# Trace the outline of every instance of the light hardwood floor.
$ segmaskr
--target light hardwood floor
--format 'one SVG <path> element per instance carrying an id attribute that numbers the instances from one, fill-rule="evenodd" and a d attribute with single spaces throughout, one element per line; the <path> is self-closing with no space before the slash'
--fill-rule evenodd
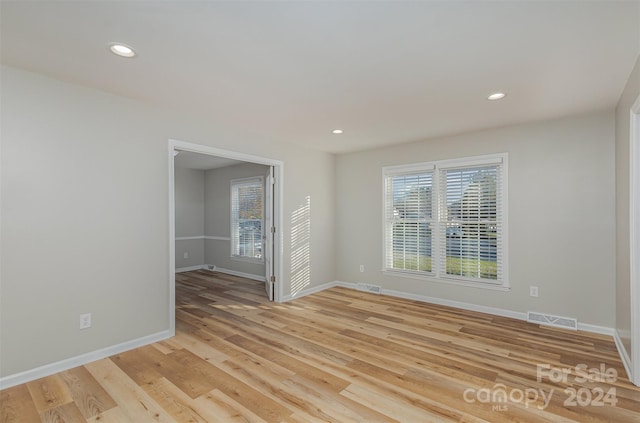
<path id="1" fill-rule="evenodd" d="M 172 339 L 143 347 L 29 383 L 0 391 L 1 422 L 373 422 L 626 422 L 640 422 L 640 389 L 629 383 L 611 337 L 546 328 L 516 320 L 335 287 L 282 305 L 267 302 L 261 283 L 207 271 L 177 274 L 177 335 Z M 580 380 L 582 365 L 607 371 L 591 372 L 591 376 L 611 379 L 603 382 Z M 507 402 L 500 402 L 501 396 L 492 396 L 506 391 Z M 562 369 L 568 369 L 566 381 L 561 380 Z M 539 365 L 546 371 L 538 377 Z"/>

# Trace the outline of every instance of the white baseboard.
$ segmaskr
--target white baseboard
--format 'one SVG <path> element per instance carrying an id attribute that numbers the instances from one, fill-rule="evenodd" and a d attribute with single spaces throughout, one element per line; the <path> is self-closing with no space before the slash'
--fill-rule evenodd
<path id="1" fill-rule="evenodd" d="M 4 389 L 44 377 L 80 366 L 136 348 L 140 347 L 172 337 L 174 334 L 167 330 L 118 344 L 70 358 L 38 367 L 33 369 L 0 378 L 0 389 Z"/>
<path id="2" fill-rule="evenodd" d="M 174 272 L 179 273 L 191 271 L 206 269 L 206 266 L 204 265 L 195 265 L 197 266 L 192 266 L 180 268 L 176 268 Z"/>
<path id="3" fill-rule="evenodd" d="M 255 275 L 247 273 L 221 268 L 214 265 L 208 265 L 200 265 L 181 268 L 178 268 L 174 271 L 177 273 L 199 270 L 211 270 L 208 268 L 213 267 L 213 271 L 241 277 L 254 280 L 264 282 L 266 277 L 259 275 Z"/>
<path id="4" fill-rule="evenodd" d="M 237 276 L 258 281 L 264 282 L 265 280 L 265 276 L 255 275 L 247 273 L 231 270 L 222 268 L 215 266 L 215 271 L 235 276 Z M 213 265 L 206 265 L 201 267 L 204 269 L 208 269 L 208 267 Z"/>
<path id="5" fill-rule="evenodd" d="M 606 335 L 614 337 L 616 330 L 613 328 L 596 325 L 586 323 L 582 323 L 578 322 L 578 326 L 577 329 L 581 331 L 589 332 L 599 334 Z"/>
<path id="6" fill-rule="evenodd" d="M 627 373 L 627 377 L 632 381 L 632 371 L 631 360 L 625 348 L 618 331 L 615 329 L 613 336 L 615 343 L 617 349 L 623 363 L 625 369 Z"/>

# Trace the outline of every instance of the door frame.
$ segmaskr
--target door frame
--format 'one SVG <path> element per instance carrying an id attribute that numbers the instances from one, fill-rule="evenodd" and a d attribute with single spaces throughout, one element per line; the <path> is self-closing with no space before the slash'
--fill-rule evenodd
<path id="1" fill-rule="evenodd" d="M 630 208 L 630 291 L 631 323 L 630 327 L 631 335 L 631 372 L 630 379 L 635 385 L 640 386 L 640 95 L 631 107 L 630 114 Z"/>
<path id="2" fill-rule="evenodd" d="M 273 252 L 275 249 L 274 243 L 275 237 L 272 231 L 275 227 L 274 214 L 274 209 L 275 171 L 274 166 L 270 166 L 269 171 L 265 179 L 264 192 L 264 208 L 263 243 L 263 247 L 265 267 L 265 289 L 270 301 L 275 301 L 275 290 L 274 256 Z"/>
<path id="3" fill-rule="evenodd" d="M 171 335 L 175 337 L 175 182 L 174 151 L 178 150 L 226 158 L 265 165 L 273 167 L 274 178 L 273 201 L 273 214 L 272 218 L 276 231 L 273 235 L 273 262 L 275 281 L 274 302 L 282 302 L 283 294 L 282 280 L 283 270 L 283 206 L 284 162 L 279 160 L 202 145 L 182 141 L 174 139 L 168 139 L 168 169 L 169 219 L 169 322 Z"/>

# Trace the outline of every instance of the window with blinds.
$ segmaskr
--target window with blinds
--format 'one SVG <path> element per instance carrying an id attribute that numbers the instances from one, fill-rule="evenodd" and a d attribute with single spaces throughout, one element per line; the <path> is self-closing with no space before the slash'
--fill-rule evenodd
<path id="1" fill-rule="evenodd" d="M 384 219 L 385 235 L 384 256 L 385 270 L 412 275 L 465 282 L 507 286 L 505 235 L 506 231 L 506 154 L 384 168 Z"/>
<path id="2" fill-rule="evenodd" d="M 263 258 L 263 215 L 264 185 L 262 176 L 253 178 L 231 180 L 231 257 L 236 258 L 262 262 Z"/>
<path id="3" fill-rule="evenodd" d="M 425 272 L 432 272 L 432 243 L 434 223 L 434 215 L 432 191 L 433 187 L 433 172 L 425 170 L 413 173 L 402 173 L 395 175 L 389 175 L 386 181 L 386 215 L 387 247 L 386 267 L 395 269 Z"/>

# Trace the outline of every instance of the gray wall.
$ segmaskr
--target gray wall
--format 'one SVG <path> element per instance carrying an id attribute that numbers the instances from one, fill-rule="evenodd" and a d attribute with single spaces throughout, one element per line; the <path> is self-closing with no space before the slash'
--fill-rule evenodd
<path id="1" fill-rule="evenodd" d="M 332 155 L 224 127 L 209 116 L 198 118 L 42 76 L 8 67 L 1 67 L 1 224 L 0 344 L 0 376 L 6 376 L 167 330 L 169 326 L 168 138 L 281 160 L 284 164 L 284 269 L 283 282 L 285 295 L 291 292 L 291 216 L 308 197 L 313 199 L 311 234 L 313 249 L 308 259 L 312 270 L 305 286 L 317 286 L 334 280 L 334 234 L 332 230 L 335 210 L 333 197 L 335 161 Z M 80 313 L 93 313 L 93 328 L 82 331 L 78 329 Z"/>
<path id="2" fill-rule="evenodd" d="M 630 332 L 631 328 L 630 257 L 630 142 L 630 109 L 633 104 L 640 94 L 640 56 L 639 56 L 618 104 L 616 110 L 615 148 L 616 162 L 616 296 L 616 319 L 615 326 L 628 355 L 631 357 L 631 343 Z"/>
<path id="3" fill-rule="evenodd" d="M 175 247 L 175 263 L 176 269 L 205 265 L 205 238 L 195 239 L 177 239 L 183 237 L 204 237 L 204 215 L 205 193 L 205 171 L 175 167 L 174 171 L 175 181 L 175 234 L 176 238 Z M 185 252 L 189 257 L 184 258 Z"/>
<path id="4" fill-rule="evenodd" d="M 341 155 L 337 157 L 336 172 L 337 209 L 336 258 L 338 280 L 376 284 L 388 289 L 519 312 L 534 311 L 577 317 L 578 322 L 613 327 L 615 318 L 614 299 L 615 249 L 614 117 L 612 111 L 539 123 L 516 126 Z M 382 167 L 387 166 L 496 153 L 509 153 L 508 195 L 510 292 L 502 292 L 392 276 L 382 273 Z M 529 297 L 529 285 L 539 286 L 540 298 Z M 365 272 L 359 273 L 359 264 L 365 264 Z"/>
<path id="5" fill-rule="evenodd" d="M 264 277 L 265 273 L 265 265 L 231 259 L 230 254 L 231 250 L 230 243 L 230 180 L 259 176 L 266 177 L 269 170 L 268 166 L 258 164 L 247 163 L 219 168 L 206 171 L 205 178 L 204 231 L 208 237 L 218 237 L 226 239 L 205 239 L 205 264 L 214 265 L 223 269 Z"/>

